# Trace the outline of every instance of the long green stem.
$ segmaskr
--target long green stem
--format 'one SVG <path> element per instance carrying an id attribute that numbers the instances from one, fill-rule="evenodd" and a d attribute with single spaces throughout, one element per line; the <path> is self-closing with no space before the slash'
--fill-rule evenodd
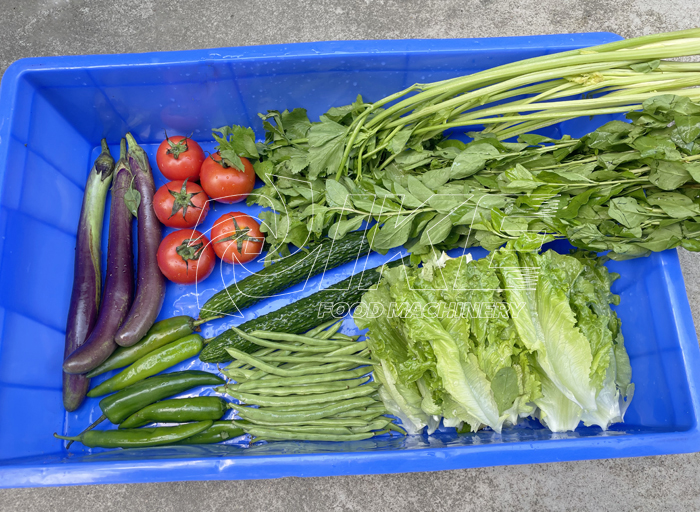
<path id="1" fill-rule="evenodd" d="M 628 65 L 643 61 L 691 55 L 698 53 L 697 39 L 700 35 L 700 28 L 687 31 L 670 33 L 616 42 L 583 50 L 576 50 L 559 54 L 543 56 L 497 67 L 478 73 L 444 82 L 440 85 L 406 99 L 387 109 L 375 117 L 368 123 L 368 127 L 378 124 L 398 110 L 412 104 L 416 104 L 435 96 L 448 93 L 459 94 L 464 90 L 473 89 L 490 80 L 506 80 L 512 77 L 534 74 L 539 72 L 584 65 L 605 63 L 618 65 Z M 662 43 L 661 46 L 648 46 L 647 43 Z M 559 76 L 568 76 L 560 72 Z"/>
<path id="2" fill-rule="evenodd" d="M 355 164 L 351 166 L 361 174 L 363 161 L 374 156 L 373 167 L 380 170 L 386 167 L 395 155 L 384 156 L 391 140 L 404 127 L 413 128 L 412 135 L 424 140 L 448 129 L 484 123 L 494 125 L 487 129 L 502 139 L 568 119 L 582 116 L 621 112 L 623 106 L 629 110 L 638 104 L 626 104 L 632 91 L 643 94 L 665 91 L 679 93 L 679 89 L 700 85 L 700 64 L 657 60 L 700 54 L 700 28 L 683 31 L 657 34 L 605 44 L 590 48 L 537 57 L 507 64 L 469 75 L 428 84 L 416 84 L 371 104 L 348 127 L 347 138 L 336 177 L 340 178 L 346 171 L 348 160 L 354 149 Z M 555 106 L 547 104 L 563 98 L 586 93 L 595 93 L 604 97 L 587 98 L 571 105 L 562 100 Z M 510 113 L 533 112 L 537 110 L 546 111 L 547 115 L 538 113 L 515 117 L 509 116 L 498 119 L 493 117 Z M 652 63 L 648 72 L 636 71 L 629 66 L 647 62 Z M 363 153 L 369 138 L 376 138 L 376 144 L 368 154 Z M 504 106 L 493 105 L 511 98 L 516 98 Z M 355 144 L 362 132 L 363 141 Z M 691 97 L 696 94 L 680 93 Z M 607 104 L 603 99 L 610 96 Z M 388 129 L 388 135 L 381 134 Z"/>

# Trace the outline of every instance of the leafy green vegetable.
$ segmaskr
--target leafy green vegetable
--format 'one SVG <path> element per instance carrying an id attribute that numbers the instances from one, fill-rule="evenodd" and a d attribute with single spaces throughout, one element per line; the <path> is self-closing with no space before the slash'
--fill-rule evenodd
<path id="1" fill-rule="evenodd" d="M 237 169 L 242 171 L 244 167 L 240 158 L 241 157 L 256 159 L 259 157 L 255 142 L 255 135 L 252 129 L 234 125 L 213 129 L 212 132 L 214 138 L 218 144 L 217 148 L 223 160 L 229 165 Z"/>
<path id="2" fill-rule="evenodd" d="M 359 328 L 368 328 L 367 339 L 376 364 L 375 377 L 382 385 L 379 394 L 390 412 L 400 417 L 410 432 L 435 429 L 441 418 L 446 426 L 468 425 L 471 432 L 487 426 L 498 432 L 505 425 L 516 424 L 521 417 L 532 416 L 556 432 L 576 429 L 580 421 L 606 429 L 613 423 L 622 421 L 634 391 L 629 363 L 617 316 L 610 306 L 619 300 L 610 290 L 615 277 L 593 253 L 579 252 L 567 257 L 556 253 L 518 252 L 515 248 L 533 246 L 528 235 L 476 262 L 468 256 L 452 259 L 432 253 L 421 267 L 400 266 L 384 270 L 381 282 L 365 293 L 353 317 Z"/>
<path id="3" fill-rule="evenodd" d="M 261 159 L 254 168 L 266 184 L 247 200 L 275 210 L 280 228 L 266 231 L 268 244 L 289 252 L 285 244 L 306 243 L 326 237 L 341 238 L 366 223 L 379 225 L 370 232 L 373 249 L 384 252 L 400 246 L 419 257 L 429 253 L 431 247 L 438 250 L 479 245 L 492 250 L 529 232 L 570 240 L 576 247 L 597 251 L 610 251 L 613 258 L 635 257 L 681 245 L 689 248 L 700 247 L 700 230 L 684 229 L 672 223 L 700 217 L 700 140 L 695 129 L 700 106 L 685 97 L 666 95 L 646 99 L 640 112 L 628 113 L 631 123 L 612 121 L 578 140 L 567 137 L 557 140 L 530 134 L 523 135 L 518 143 L 503 143 L 489 133 L 472 133 L 472 143 L 442 139 L 440 135 L 418 140 L 409 128 L 397 130 L 387 143 L 360 130 L 356 140 L 362 139 L 367 154 L 362 172 L 350 177 L 336 173 L 354 121 L 366 114 L 368 106 L 361 98 L 347 107 L 333 109 L 312 124 L 302 109 L 263 116 L 267 142 L 256 146 Z M 250 142 L 251 133 L 231 127 L 219 130 L 225 135 L 240 133 Z M 357 156 L 351 151 L 345 165 Z"/>

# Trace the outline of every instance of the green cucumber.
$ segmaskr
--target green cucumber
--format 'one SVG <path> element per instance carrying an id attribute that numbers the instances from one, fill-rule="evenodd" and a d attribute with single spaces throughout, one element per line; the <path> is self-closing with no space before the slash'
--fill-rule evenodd
<path id="1" fill-rule="evenodd" d="M 258 330 L 282 332 L 293 334 L 301 334 L 335 317 L 341 317 L 360 302 L 362 296 L 368 288 L 378 283 L 381 277 L 380 266 L 354 275 L 330 287 L 264 315 L 239 325 L 238 329 L 247 332 Z M 226 348 L 233 348 L 246 353 L 251 353 L 259 349 L 258 346 L 243 339 L 230 329 L 222 333 L 205 346 L 199 357 L 202 362 L 225 362 L 233 359 L 226 351 Z M 395 263 L 401 263 L 400 259 Z"/>
<path id="2" fill-rule="evenodd" d="M 324 271 L 357 259 L 370 250 L 364 231 L 351 232 L 341 240 L 334 240 L 327 238 L 308 250 L 302 250 L 243 279 L 230 285 L 210 298 L 204 305 L 199 314 L 200 318 L 240 311 L 258 302 Z"/>

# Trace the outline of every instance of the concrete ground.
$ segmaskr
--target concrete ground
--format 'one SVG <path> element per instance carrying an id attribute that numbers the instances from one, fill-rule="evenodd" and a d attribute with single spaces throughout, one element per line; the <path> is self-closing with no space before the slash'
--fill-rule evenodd
<path id="1" fill-rule="evenodd" d="M 700 11 L 696 0 L 529 0 L 356 0 L 334 1 L 287 0 L 283 2 L 251 0 L 168 1 L 152 0 L 0 0 L 0 73 L 15 59 L 32 56 L 157 51 L 322 40 L 481 37 L 596 31 L 612 31 L 627 37 L 700 26 Z M 700 491 L 694 480 L 700 469 L 700 454 L 686 455 L 396 475 L 297 479 L 242 482 L 200 482 L 8 490 L 0 491 L 0 510 L 44 511 L 49 510 L 93 511 L 132 510 L 261 510 L 265 511 L 308 510 L 406 511 L 421 510 L 510 510 L 536 507 L 540 510 L 700 510 Z M 683 270 L 696 325 L 700 325 L 700 255 L 681 251 Z"/>

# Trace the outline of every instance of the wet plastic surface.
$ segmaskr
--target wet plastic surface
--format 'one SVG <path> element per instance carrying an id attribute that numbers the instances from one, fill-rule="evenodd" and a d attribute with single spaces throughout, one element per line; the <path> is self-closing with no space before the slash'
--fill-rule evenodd
<path id="1" fill-rule="evenodd" d="M 618 308 L 637 390 L 624 422 L 603 433 L 598 427 L 580 428 L 574 433 L 553 434 L 534 421 L 496 434 L 488 431 L 458 436 L 448 429 L 431 437 L 383 438 L 351 443 L 275 443 L 247 448 L 242 437 L 222 445 L 132 450 L 88 450 L 77 444 L 68 453 L 52 432 L 75 434 L 99 416 L 98 399 L 89 400 L 75 413 L 65 413 L 61 401 L 61 365 L 66 317 L 71 290 L 75 234 L 85 180 L 101 138 L 106 136 L 116 157 L 119 138 L 130 130 L 148 151 L 152 164 L 165 127 L 171 134 L 193 132 L 205 150 L 212 150 L 210 128 L 230 124 L 250 125 L 262 136 L 258 112 L 306 107 L 312 120 L 332 106 L 350 103 L 359 92 L 370 102 L 414 83 L 440 80 L 520 59 L 619 39 L 613 34 L 581 34 L 577 35 L 465 40 L 337 42 L 149 54 L 29 59 L 16 62 L 4 75 L 0 98 L 0 389 L 0 487 L 101 483 L 300 476 L 421 471 L 496 465 L 687 452 L 700 450 L 698 426 L 700 353 L 677 256 L 673 250 L 642 259 L 608 264 L 623 277 L 613 285 L 622 300 Z M 160 319 L 179 314 L 197 315 L 199 305 L 224 285 L 262 267 L 258 262 L 241 268 L 218 264 L 213 274 L 197 287 L 169 284 Z M 318 290 L 360 269 L 350 263 L 244 311 L 242 316 L 213 322 L 202 329 L 205 338 Z M 581 134 L 604 122 L 605 118 L 573 120 L 545 131 L 550 135 Z M 241 204 L 214 206 L 200 230 L 206 233 L 221 214 L 239 209 L 254 215 L 258 210 Z M 191 359 L 172 369 L 217 369 Z M 368 269 L 391 257 L 372 254 L 366 264 Z M 347 320 L 342 332 L 355 333 L 353 322 Z M 166 182 L 156 169 L 156 185 Z M 93 380 L 98 383 L 112 375 L 112 371 Z M 213 392 L 195 389 L 187 395 Z"/>

